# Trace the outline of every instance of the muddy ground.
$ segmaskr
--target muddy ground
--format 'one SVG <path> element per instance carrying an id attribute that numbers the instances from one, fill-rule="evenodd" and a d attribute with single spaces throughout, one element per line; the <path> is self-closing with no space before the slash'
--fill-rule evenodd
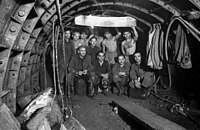
<path id="1" fill-rule="evenodd" d="M 143 99 L 135 99 L 129 98 L 126 96 L 118 96 L 115 94 L 110 93 L 106 96 L 100 93 L 99 93 L 96 98 L 91 99 L 85 96 L 81 96 L 73 95 L 71 99 L 71 104 L 73 112 L 73 116 L 80 121 L 87 130 L 141 130 L 145 129 L 132 119 L 130 115 L 126 113 L 119 114 L 113 109 L 114 107 L 112 103 L 113 100 L 118 100 L 123 101 L 128 100 L 146 108 L 147 108 L 151 111 L 180 125 L 190 130 L 200 130 L 200 128 L 197 124 L 187 117 L 181 114 L 174 111 L 172 112 L 169 108 L 173 105 L 164 101 L 159 99 L 152 95 L 148 96 L 150 97 L 145 100 Z M 181 98 L 179 98 L 176 96 L 171 94 L 166 96 L 167 95 L 160 95 L 160 96 L 173 102 L 180 102 Z M 192 115 L 196 115 L 195 120 L 200 122 L 200 115 L 194 114 Z"/>

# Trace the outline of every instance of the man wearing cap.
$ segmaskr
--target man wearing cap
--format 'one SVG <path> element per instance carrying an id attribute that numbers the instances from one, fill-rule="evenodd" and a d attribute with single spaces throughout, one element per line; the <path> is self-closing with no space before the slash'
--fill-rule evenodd
<path id="1" fill-rule="evenodd" d="M 86 54 L 86 48 L 85 46 L 81 46 L 78 48 L 77 55 L 74 55 L 69 63 L 69 68 L 68 66 L 69 74 L 68 78 L 69 80 L 69 84 L 73 83 L 73 80 L 76 81 L 79 79 L 80 79 L 84 80 L 87 86 L 88 89 L 89 85 L 91 88 L 94 82 L 94 76 L 93 78 L 94 73 L 92 71 L 93 67 L 91 63 L 91 58 L 90 56 Z M 87 96 L 91 96 L 90 94 Z"/>

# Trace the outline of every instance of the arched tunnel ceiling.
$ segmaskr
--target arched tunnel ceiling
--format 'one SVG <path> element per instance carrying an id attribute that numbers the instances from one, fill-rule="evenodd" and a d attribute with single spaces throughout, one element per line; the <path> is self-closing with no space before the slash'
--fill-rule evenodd
<path id="1" fill-rule="evenodd" d="M 0 11 L 1 15 L 0 24 L 0 96 L 4 92 L 11 89 L 12 90 L 8 98 L 10 102 L 9 108 L 15 109 L 14 97 L 18 97 L 20 94 L 24 93 L 28 94 L 33 91 L 33 88 L 39 86 L 38 79 L 40 73 L 38 68 L 43 64 L 42 57 L 51 39 L 52 21 L 54 20 L 58 20 L 58 15 L 55 0 L 25 0 L 27 1 L 19 0 L 0 0 Z M 129 16 L 134 17 L 137 21 L 138 29 L 142 30 L 149 29 L 153 23 L 164 23 L 169 20 L 174 15 L 178 16 L 186 11 L 200 10 L 200 0 L 59 0 L 62 2 L 60 6 L 61 6 L 62 21 L 65 27 L 74 27 L 74 17 L 83 14 L 87 15 L 92 14 L 92 15 L 111 16 Z"/>

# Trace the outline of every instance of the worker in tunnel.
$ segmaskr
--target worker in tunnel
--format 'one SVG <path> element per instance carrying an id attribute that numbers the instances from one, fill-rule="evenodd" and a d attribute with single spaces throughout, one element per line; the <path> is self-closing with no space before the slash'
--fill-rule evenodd
<path id="1" fill-rule="evenodd" d="M 90 54 L 92 65 L 95 60 L 96 60 L 98 52 L 101 50 L 96 44 L 97 44 L 97 38 L 93 36 L 89 39 L 89 44 L 87 48 L 87 52 L 89 56 Z"/>
<path id="2" fill-rule="evenodd" d="M 87 56 L 86 47 L 84 46 L 80 46 L 78 49 L 77 53 L 78 54 L 73 56 L 69 63 L 68 70 L 69 71 L 68 78 L 69 85 L 71 86 L 72 90 L 73 91 L 79 87 L 79 84 L 77 84 L 80 80 L 84 81 L 85 84 L 86 82 L 86 88 L 80 88 L 83 89 L 89 90 L 87 92 L 90 91 L 89 88 L 93 89 L 94 79 L 94 72 L 92 72 L 93 68 L 92 64 L 91 63 L 91 58 L 88 54 Z M 88 95 L 89 97 L 93 95 L 89 92 Z M 74 84 L 75 82 L 76 84 Z M 82 83 L 81 85 L 83 85 Z"/>
<path id="3" fill-rule="evenodd" d="M 155 81 L 155 77 L 153 72 L 149 71 L 151 70 L 149 69 L 144 65 L 142 65 L 142 57 L 140 52 L 135 52 L 134 55 L 135 64 L 134 62 L 131 66 L 130 73 L 130 78 L 129 87 L 130 85 L 129 92 L 129 97 L 135 97 L 135 91 L 137 91 L 139 89 L 149 88 Z"/>
<path id="4" fill-rule="evenodd" d="M 121 47 L 122 54 L 126 56 L 125 57 L 126 61 L 130 63 L 131 64 L 133 64 L 134 60 L 134 56 L 133 55 L 136 49 L 136 43 L 138 39 L 138 34 L 136 29 L 135 26 L 131 26 L 131 27 L 133 31 L 133 34 L 131 30 L 125 30 L 123 33 L 124 38 L 125 36 L 125 40 L 122 42 Z"/>
<path id="5" fill-rule="evenodd" d="M 95 82 L 94 87 L 94 96 L 96 96 L 98 92 L 98 90 L 99 88 L 101 92 L 106 96 L 107 96 L 107 92 L 109 91 L 110 84 L 112 80 L 111 70 L 109 62 L 106 60 L 105 59 L 105 53 L 101 51 L 100 50 L 97 54 L 97 58 L 94 62 L 93 64 L 94 68 L 95 76 L 97 82 Z"/>
<path id="6" fill-rule="evenodd" d="M 118 58 L 118 62 L 115 63 L 112 69 L 113 79 L 113 83 L 114 81 L 116 88 L 117 86 L 118 91 L 118 95 L 120 96 L 124 94 L 127 95 L 127 84 L 129 77 L 130 65 L 131 64 L 125 61 L 125 56 L 123 55 L 119 55 Z"/>
<path id="7" fill-rule="evenodd" d="M 102 43 L 103 49 L 104 54 L 105 52 L 106 58 L 109 62 L 109 63 L 113 65 L 115 62 L 115 58 L 116 58 L 118 54 L 117 53 L 117 46 L 118 48 L 117 43 L 117 39 L 121 36 L 121 32 L 117 32 L 117 35 L 115 36 L 114 37 L 110 30 L 105 30 L 104 37 L 105 35 L 105 38 Z"/>
<path id="8" fill-rule="evenodd" d="M 66 71 L 67 71 L 66 69 L 69 63 L 69 62 L 74 54 L 75 54 L 74 49 L 74 48 L 71 38 L 71 29 L 67 28 L 66 30 L 65 28 L 64 37 L 64 46 L 63 48 L 63 43 L 62 37 L 60 34 L 60 36 L 57 43 L 58 47 L 57 45 L 58 59 L 58 66 L 60 82 L 61 87 L 63 90 L 65 95 L 66 93 L 67 95 L 67 90 L 66 85 L 67 81 L 65 81 L 66 77 Z M 51 50 L 50 55 L 51 55 L 51 59 L 53 59 L 53 50 Z M 65 48 L 65 62 L 67 63 L 64 63 L 64 53 L 63 49 L 64 47 Z"/>

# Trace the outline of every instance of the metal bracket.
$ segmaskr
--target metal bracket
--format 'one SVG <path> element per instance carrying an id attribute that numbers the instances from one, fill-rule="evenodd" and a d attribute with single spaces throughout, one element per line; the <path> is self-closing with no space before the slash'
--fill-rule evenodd
<path id="1" fill-rule="evenodd" d="M 13 14 L 10 16 L 17 21 L 17 22 L 22 24 L 26 19 L 29 13 L 33 7 L 35 3 L 34 1 L 33 3 L 29 3 L 22 5 L 14 11 L 13 10 Z"/>
<path id="2" fill-rule="evenodd" d="M 20 50 L 24 50 L 24 49 L 30 36 L 30 34 L 25 32 L 22 32 L 20 36 L 16 41 L 13 47 L 13 49 L 17 49 L 16 50 L 18 49 Z"/>
<path id="3" fill-rule="evenodd" d="M 196 7 L 200 9 L 200 0 L 188 0 L 196 6 Z"/>
<path id="4" fill-rule="evenodd" d="M 36 40 L 35 38 L 29 38 L 29 39 L 26 45 L 25 50 L 27 51 L 31 51 L 32 48 Z"/>
<path id="5" fill-rule="evenodd" d="M 18 87 L 23 81 L 24 83 L 24 81 L 26 77 L 24 76 L 26 76 L 26 72 L 27 68 L 26 67 L 22 67 L 21 65 L 19 72 L 18 80 L 17 85 Z"/>

